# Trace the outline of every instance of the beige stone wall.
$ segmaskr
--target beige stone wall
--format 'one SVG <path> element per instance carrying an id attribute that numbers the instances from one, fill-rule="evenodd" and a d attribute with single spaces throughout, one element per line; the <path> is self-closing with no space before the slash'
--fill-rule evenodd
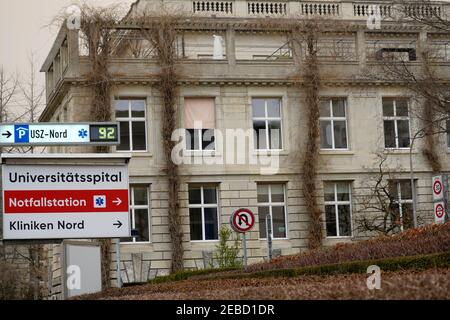
<path id="1" fill-rule="evenodd" d="M 183 128 L 183 106 L 185 97 L 214 97 L 216 110 L 216 128 L 224 133 L 228 129 L 252 129 L 252 98 L 280 98 L 282 102 L 283 139 L 284 147 L 279 156 L 279 172 L 274 175 L 261 175 L 262 166 L 257 164 L 225 164 L 207 165 L 201 164 L 181 165 L 180 209 L 184 233 L 185 267 L 189 269 L 204 268 L 203 253 L 214 251 L 216 242 L 191 242 L 189 232 L 188 183 L 215 183 L 219 190 L 219 210 L 221 224 L 228 224 L 230 216 L 237 208 L 246 207 L 257 213 L 257 183 L 264 182 L 284 183 L 286 187 L 287 223 L 288 239 L 274 241 L 274 249 L 280 249 L 283 255 L 298 253 L 307 247 L 309 217 L 302 194 L 301 167 L 307 132 L 307 109 L 304 90 L 296 86 L 292 80 L 296 78 L 303 67 L 302 48 L 294 44 L 292 59 L 280 59 L 276 61 L 256 61 L 254 55 L 270 55 L 286 43 L 286 34 L 268 33 L 252 30 L 239 30 L 238 23 L 233 22 L 227 30 L 223 28 L 214 32 L 185 32 L 186 58 L 176 66 L 180 76 L 178 125 Z M 323 82 L 319 94 L 324 97 L 339 97 L 347 99 L 348 150 L 320 152 L 317 181 L 319 204 L 323 207 L 323 181 L 350 181 L 352 188 L 352 206 L 353 222 L 362 214 L 359 204 L 360 198 L 368 194 L 367 182 L 377 169 L 377 152 L 388 156 L 387 166 L 395 172 L 395 178 L 409 179 L 409 150 L 384 150 L 382 103 L 382 97 L 409 97 L 409 93 L 399 86 L 364 84 L 356 79 L 370 62 L 370 37 L 364 29 L 340 35 L 347 41 L 352 52 L 351 60 L 345 57 L 333 60 L 320 59 L 320 74 Z M 167 210 L 168 206 L 167 183 L 163 173 L 164 163 L 161 129 L 162 107 L 158 90 L 151 85 L 152 76 L 160 70 L 153 59 L 133 59 L 127 54 L 110 60 L 109 69 L 117 78 L 110 97 L 139 97 L 147 101 L 147 152 L 134 153 L 130 165 L 130 184 L 150 184 L 150 198 L 151 244 L 121 244 L 121 277 L 135 282 L 169 273 L 171 257 Z M 72 82 L 91 70 L 87 58 L 80 58 L 72 45 L 68 73 L 70 77 L 62 98 L 58 99 L 48 91 L 49 103 L 44 121 L 86 122 L 90 120 L 90 89 L 84 82 Z M 412 152 L 418 198 L 418 211 L 424 223 L 432 223 L 431 169 L 420 152 L 424 142 L 418 140 Z M 266 255 L 266 242 L 259 239 L 258 215 L 257 224 L 248 237 L 249 263 L 261 262 Z M 198 54 L 212 54 L 213 34 L 223 35 L 227 61 L 199 60 Z M 55 296 L 61 293 L 61 248 L 55 245 L 51 255 L 53 279 L 52 285 Z M 441 135 L 436 149 L 440 152 L 444 172 L 450 172 L 449 153 L 445 135 Z M 383 34 L 382 38 L 398 38 L 407 33 L 409 41 L 419 40 L 419 30 L 405 26 L 404 30 L 390 23 L 399 34 Z M 422 106 L 415 102 L 411 106 L 411 137 L 420 126 L 416 117 Z M 340 242 L 357 241 L 370 235 L 355 233 L 351 239 L 324 239 L 324 246 Z M 233 16 L 248 16 L 246 1 L 236 1 Z M 77 147 L 50 148 L 49 152 L 92 152 L 93 149 Z M 340 17 L 353 19 L 353 3 L 345 2 Z M 437 77 L 448 78 L 448 63 L 437 70 Z M 190 1 L 165 1 L 165 3 L 180 4 L 188 11 L 192 9 Z M 300 9 L 300 3 L 290 1 L 287 10 L 291 14 Z M 111 267 L 114 284 L 116 275 L 115 254 L 114 250 Z M 225 149 L 216 156 L 226 159 L 230 151 Z M 139 1 L 140 11 L 148 4 L 157 2 Z M 77 43 L 74 34 L 69 34 L 69 43 Z M 358 17 L 360 24 L 365 17 Z"/>
<path id="2" fill-rule="evenodd" d="M 219 190 L 219 206 L 220 220 L 223 225 L 228 224 L 232 211 L 245 206 L 257 213 L 257 182 L 280 182 L 286 184 L 288 239 L 274 241 L 274 249 L 280 249 L 283 255 L 298 253 L 307 248 L 308 225 L 309 217 L 303 200 L 301 176 L 302 152 L 305 141 L 304 136 L 306 129 L 306 107 L 304 103 L 302 90 L 291 87 L 240 87 L 236 86 L 210 87 L 181 87 L 179 101 L 182 109 L 184 97 L 214 97 L 216 101 L 216 128 L 223 130 L 233 128 L 251 129 L 251 97 L 278 97 L 282 98 L 285 148 L 280 157 L 280 172 L 276 175 L 259 175 L 260 166 L 244 164 L 236 165 L 181 165 L 180 170 L 182 177 L 180 201 L 184 237 L 185 265 L 187 269 L 204 268 L 203 253 L 214 251 L 217 242 L 191 242 L 189 232 L 188 183 L 216 183 Z M 348 102 L 349 151 L 322 151 L 319 162 L 319 175 L 317 180 L 319 203 L 323 205 L 323 181 L 351 181 L 353 202 L 352 213 L 354 222 L 359 215 L 358 198 L 367 194 L 368 175 L 376 169 L 375 152 L 384 152 L 381 99 L 385 96 L 403 96 L 405 92 L 399 89 L 338 87 L 323 89 L 320 95 L 330 97 L 346 97 Z M 139 264 L 149 269 L 148 278 L 169 273 L 171 256 L 167 211 L 168 204 L 167 183 L 162 172 L 163 164 L 160 128 L 161 107 L 157 90 L 148 86 L 116 86 L 113 96 L 139 97 L 147 99 L 148 153 L 135 153 L 130 165 L 130 183 L 135 184 L 150 184 L 151 244 L 121 244 L 122 278 L 126 279 L 125 272 Z M 415 175 L 418 185 L 418 210 L 425 223 L 432 223 L 431 172 L 420 152 L 420 140 L 413 151 Z M 68 111 L 70 122 L 84 121 L 89 118 L 89 89 L 84 87 L 72 87 L 69 96 Z M 261 262 L 267 254 L 266 242 L 259 239 L 258 215 L 257 224 L 248 237 L 248 254 L 250 263 Z M 389 167 L 398 171 L 397 178 L 409 179 L 409 151 L 388 151 Z M 53 253 L 53 286 L 55 294 L 59 292 L 61 274 L 59 252 L 61 248 L 55 247 Z M 324 245 L 357 240 L 366 236 L 355 233 L 352 239 L 325 239 Z M 440 140 L 445 171 L 448 171 L 448 154 L 445 144 L 445 136 Z M 412 133 L 417 126 L 416 119 L 411 120 Z M 69 148 L 67 152 L 82 152 L 80 148 Z M 114 277 L 116 266 L 114 261 L 111 267 Z M 182 128 L 183 116 L 180 112 L 179 123 Z"/>

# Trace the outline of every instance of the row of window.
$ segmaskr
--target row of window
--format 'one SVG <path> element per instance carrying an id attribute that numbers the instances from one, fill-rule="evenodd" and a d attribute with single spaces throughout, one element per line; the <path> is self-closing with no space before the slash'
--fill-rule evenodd
<path id="1" fill-rule="evenodd" d="M 221 224 L 219 202 L 219 189 L 217 185 L 211 184 L 189 185 L 189 203 L 190 237 L 191 241 L 215 241 L 219 239 L 219 229 Z M 352 201 L 351 182 L 345 181 L 337 182 L 324 182 L 324 206 L 327 237 L 332 238 L 353 237 L 352 212 Z M 286 185 L 276 183 L 274 184 L 257 184 L 257 201 L 260 238 L 266 239 L 266 217 L 271 216 L 272 227 L 274 239 L 288 239 L 287 220 Z M 149 186 L 136 185 L 131 187 L 130 204 L 131 225 L 133 230 L 137 230 L 137 237 L 121 240 L 126 243 L 143 242 L 150 242 L 150 223 Z M 401 221 L 401 228 L 409 228 L 413 226 L 412 209 L 412 192 L 410 180 L 391 180 L 389 186 L 389 192 L 391 196 L 395 200 L 393 209 L 397 211 Z"/>
<path id="2" fill-rule="evenodd" d="M 185 98 L 184 123 L 186 130 L 186 150 L 200 151 L 209 150 L 215 150 L 215 131 L 216 125 L 215 102 L 214 98 Z M 266 99 L 254 98 L 252 102 L 252 113 L 255 150 L 283 150 L 283 120 L 281 99 L 277 98 Z M 147 151 L 146 101 L 141 99 L 122 99 L 115 101 L 116 119 L 120 124 L 121 130 L 121 145 L 116 149 L 120 151 Z M 348 129 L 347 102 L 345 98 L 330 98 L 322 101 L 320 107 L 320 122 L 321 150 L 348 150 Z M 410 115 L 407 98 L 383 98 L 382 103 L 385 147 L 395 149 L 410 148 Z M 450 148 L 450 133 L 447 141 Z"/>

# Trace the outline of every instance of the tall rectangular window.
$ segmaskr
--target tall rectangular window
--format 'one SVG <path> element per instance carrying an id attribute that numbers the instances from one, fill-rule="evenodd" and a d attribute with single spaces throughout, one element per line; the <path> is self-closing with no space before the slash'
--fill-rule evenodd
<path id="1" fill-rule="evenodd" d="M 149 199 L 149 195 L 150 187 L 147 185 L 134 185 L 130 187 L 130 214 L 131 228 L 136 231 L 138 236 L 136 238 L 132 238 L 122 239 L 121 242 L 132 243 L 146 243 L 150 242 L 150 230 Z"/>
<path id="2" fill-rule="evenodd" d="M 216 186 L 210 185 L 189 185 L 189 201 L 190 223 L 190 232 L 192 241 L 210 241 L 219 239 L 219 223 L 218 200 L 218 190 Z"/>
<path id="3" fill-rule="evenodd" d="M 282 120 L 281 99 L 253 99 L 252 102 L 253 124 L 254 134 L 254 142 L 256 150 L 279 150 L 283 149 L 282 130 Z"/>
<path id="4" fill-rule="evenodd" d="M 145 99 L 120 99 L 115 101 L 115 108 L 116 120 L 120 125 L 121 144 L 117 148 L 118 151 L 123 151 L 140 152 L 147 151 L 146 104 Z"/>
<path id="5" fill-rule="evenodd" d="M 410 148 L 410 130 L 409 117 L 408 100 L 403 98 L 382 98 L 383 112 L 384 128 L 385 148 Z"/>
<path id="6" fill-rule="evenodd" d="M 338 149 L 348 149 L 347 136 L 347 129 L 346 106 L 346 99 L 335 98 L 337 99 L 326 99 L 321 102 L 320 111 L 320 119 L 321 141 L 321 149 L 329 149 L 333 150 Z"/>
<path id="7" fill-rule="evenodd" d="M 186 141 L 186 150 L 197 151 L 215 150 L 215 98 L 186 98 L 184 107 L 185 115 Z"/>
<path id="8" fill-rule="evenodd" d="M 398 219 L 397 223 L 399 224 L 401 230 L 412 228 L 414 227 L 413 210 L 413 198 L 411 185 L 411 181 L 408 179 L 404 179 L 402 180 L 393 180 L 389 181 L 389 194 L 392 199 L 394 199 L 394 208 L 396 212 Z"/>
<path id="9" fill-rule="evenodd" d="M 287 238 L 287 224 L 285 194 L 285 186 L 282 184 L 258 184 L 258 209 L 260 233 L 260 238 L 263 239 L 267 238 L 266 227 L 266 218 L 268 215 L 271 217 L 273 234 L 273 239 L 283 239 Z"/>
<path id="10" fill-rule="evenodd" d="M 348 182 L 324 182 L 324 193 L 325 209 L 326 221 L 327 237 L 352 237 L 351 204 L 351 184 Z"/>

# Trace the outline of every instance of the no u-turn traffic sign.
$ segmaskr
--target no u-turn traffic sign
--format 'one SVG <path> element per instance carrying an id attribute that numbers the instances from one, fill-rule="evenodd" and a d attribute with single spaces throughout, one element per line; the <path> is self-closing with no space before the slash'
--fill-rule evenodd
<path id="1" fill-rule="evenodd" d="M 255 222 L 255 217 L 252 211 L 251 211 L 247 209 L 239 209 L 232 215 L 231 220 L 231 225 L 233 229 L 237 232 L 241 233 L 245 233 L 250 231 L 253 229 Z"/>

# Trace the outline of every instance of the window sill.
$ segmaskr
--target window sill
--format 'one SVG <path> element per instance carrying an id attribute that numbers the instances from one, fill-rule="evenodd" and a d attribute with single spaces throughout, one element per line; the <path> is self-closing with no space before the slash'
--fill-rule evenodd
<path id="1" fill-rule="evenodd" d="M 386 149 L 382 152 L 385 154 L 410 154 L 410 149 L 411 148 L 401 148 L 399 149 Z M 420 152 L 416 151 L 412 151 L 411 153 L 413 154 L 417 154 Z"/>
<path id="2" fill-rule="evenodd" d="M 197 240 L 193 241 L 190 241 L 191 244 L 215 244 L 219 243 L 220 240 Z"/>
<path id="3" fill-rule="evenodd" d="M 326 240 L 353 240 L 354 236 L 345 236 L 347 237 L 341 236 L 343 237 L 326 237 Z"/>
<path id="4" fill-rule="evenodd" d="M 333 150 L 329 149 L 331 150 L 320 150 L 319 154 L 322 155 L 354 155 L 355 153 L 354 151 L 350 150 L 341 150 L 337 149 Z"/>
<path id="5" fill-rule="evenodd" d="M 132 156 L 132 158 L 151 157 L 153 157 L 153 154 L 148 151 L 115 151 L 115 153 L 120 154 L 131 154 Z"/>
<path id="6" fill-rule="evenodd" d="M 121 242 L 120 245 L 129 246 L 146 245 L 151 245 L 154 243 L 150 242 Z"/>
<path id="7" fill-rule="evenodd" d="M 253 150 L 252 156 L 270 156 L 277 155 L 286 156 L 289 154 L 287 150 Z"/>
<path id="8" fill-rule="evenodd" d="M 186 157 L 198 156 L 207 157 L 222 157 L 222 155 L 220 152 L 216 151 L 206 151 L 188 150 L 184 150 L 183 152 L 183 156 Z"/>

